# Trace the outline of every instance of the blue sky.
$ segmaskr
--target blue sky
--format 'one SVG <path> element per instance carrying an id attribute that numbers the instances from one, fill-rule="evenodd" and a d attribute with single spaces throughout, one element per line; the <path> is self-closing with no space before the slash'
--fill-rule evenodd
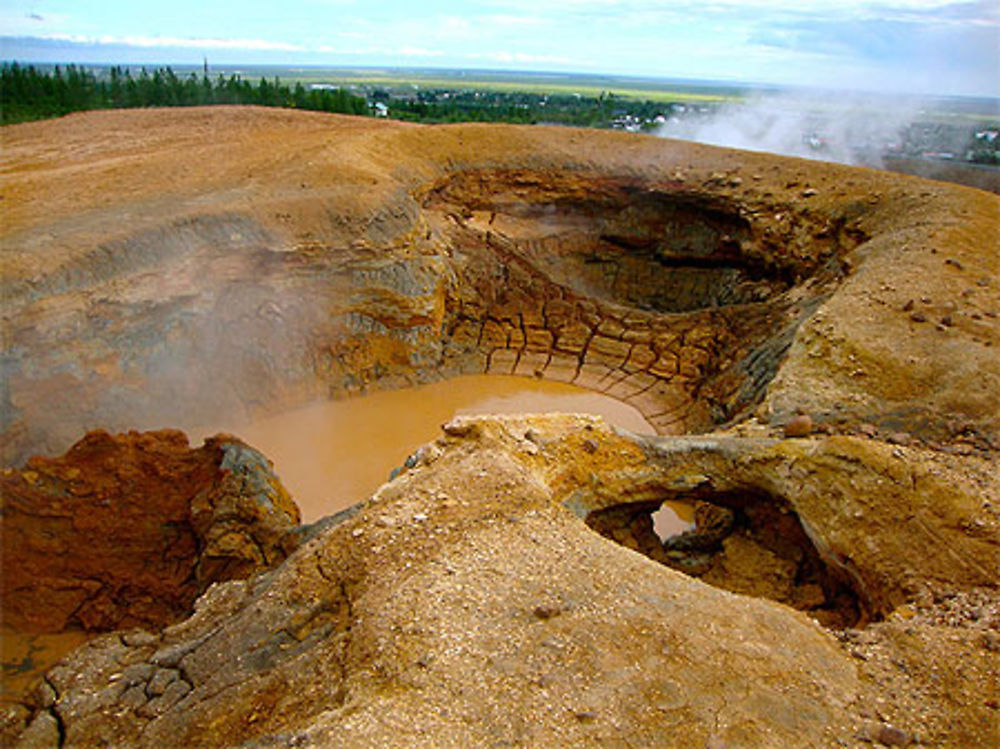
<path id="1" fill-rule="evenodd" d="M 281 3 L 270 0 L 172 0 L 168 3 L 118 0 L 0 0 L 0 58 L 39 62 L 201 63 L 203 55 L 216 64 L 256 64 L 470 68 L 558 71 L 741 81 L 898 92 L 1000 96 L 1000 0 L 945 2 L 938 0 L 747 0 L 666 0 L 466 0 L 297 0 Z"/>

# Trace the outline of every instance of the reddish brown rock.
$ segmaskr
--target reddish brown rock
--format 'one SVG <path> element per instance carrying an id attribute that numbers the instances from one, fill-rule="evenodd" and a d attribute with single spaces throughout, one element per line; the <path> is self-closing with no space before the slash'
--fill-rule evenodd
<path id="1" fill-rule="evenodd" d="M 60 458 L 32 457 L 22 469 L 5 469 L 0 476 L 2 499 L 2 571 L 3 623 L 28 632 L 56 632 L 69 628 L 99 631 L 135 626 L 158 628 L 189 613 L 194 599 L 213 582 L 240 577 L 276 564 L 286 556 L 281 539 L 299 522 L 298 510 L 261 455 L 234 437 L 219 436 L 192 450 L 183 432 L 166 430 L 113 436 L 103 431 L 91 432 Z"/>
<path id="2" fill-rule="evenodd" d="M 783 433 L 785 437 L 805 437 L 810 435 L 813 431 L 813 422 L 810 416 L 806 414 L 800 414 L 791 418 L 783 427 Z"/>

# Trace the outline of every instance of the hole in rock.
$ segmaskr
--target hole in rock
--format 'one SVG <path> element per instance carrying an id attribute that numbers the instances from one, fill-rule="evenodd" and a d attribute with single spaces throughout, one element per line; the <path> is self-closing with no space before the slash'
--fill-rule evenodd
<path id="1" fill-rule="evenodd" d="M 560 412 L 598 414 L 612 424 L 637 433 L 654 434 L 654 430 L 634 407 L 603 394 L 559 382 L 514 376 L 468 375 L 412 388 L 379 391 L 363 396 L 315 404 L 247 424 L 222 429 L 238 435 L 273 461 L 275 471 L 300 508 L 304 524 L 351 506 L 371 495 L 416 448 L 438 437 L 441 426 L 456 415 Z M 193 430 L 198 439 L 217 433 L 219 428 Z"/>
<path id="2" fill-rule="evenodd" d="M 794 511 L 783 500 L 754 492 L 732 492 L 629 503 L 591 512 L 586 519 L 588 526 L 605 537 L 661 563 L 729 591 L 774 600 L 805 612 L 822 624 L 835 629 L 857 625 L 862 618 L 864 607 L 846 577 L 823 561 Z"/>

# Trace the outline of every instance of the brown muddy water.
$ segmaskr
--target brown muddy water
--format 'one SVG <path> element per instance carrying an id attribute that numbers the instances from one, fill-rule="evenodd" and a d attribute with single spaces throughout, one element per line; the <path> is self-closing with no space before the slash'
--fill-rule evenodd
<path id="1" fill-rule="evenodd" d="M 267 456 L 274 464 L 276 472 L 301 509 L 304 523 L 309 523 L 350 506 L 370 496 L 420 446 L 440 436 L 441 425 L 458 415 L 561 412 L 597 414 L 613 425 L 638 433 L 652 434 L 656 432 L 634 407 L 605 395 L 563 383 L 514 376 L 470 375 L 412 388 L 377 392 L 357 398 L 321 402 L 237 427 L 191 430 L 193 441 L 221 431 L 232 432 Z"/>
<path id="2" fill-rule="evenodd" d="M 24 634 L 5 625 L 0 628 L 0 665 L 2 665 L 2 679 L 0 679 L 0 705 L 9 701 L 14 701 L 25 693 L 43 673 L 53 666 L 67 654 L 93 637 L 93 634 L 77 631 L 70 631 L 52 634 Z"/>

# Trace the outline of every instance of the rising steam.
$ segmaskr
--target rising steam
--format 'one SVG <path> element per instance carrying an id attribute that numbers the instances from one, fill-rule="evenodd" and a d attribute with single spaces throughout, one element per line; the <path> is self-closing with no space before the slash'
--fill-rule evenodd
<path id="1" fill-rule="evenodd" d="M 658 130 L 658 135 L 716 145 L 856 165 L 881 167 L 883 156 L 900 147 L 904 131 L 921 109 L 917 101 L 831 93 L 826 95 L 779 94 L 756 97 L 715 107 L 685 107 Z"/>

